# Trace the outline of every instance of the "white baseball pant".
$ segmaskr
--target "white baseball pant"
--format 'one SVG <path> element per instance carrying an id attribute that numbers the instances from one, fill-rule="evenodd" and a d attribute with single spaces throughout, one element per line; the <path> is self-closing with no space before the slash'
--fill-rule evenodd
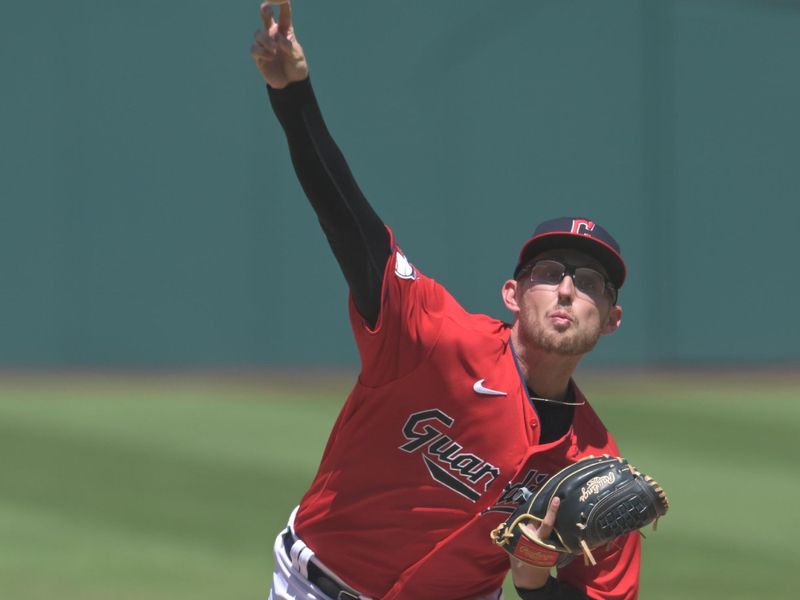
<path id="1" fill-rule="evenodd" d="M 274 545 L 274 566 L 272 586 L 269 595 L 269 600 L 337 600 L 327 595 L 315 585 L 308 580 L 306 566 L 315 554 L 299 539 L 294 543 L 290 556 L 286 551 L 283 538 L 286 528 L 277 535 Z M 503 600 L 502 589 L 490 594 L 472 597 L 464 600 Z M 317 565 L 321 567 L 333 578 L 341 582 L 331 571 L 323 566 L 318 559 L 314 559 Z M 287 529 L 292 528 L 297 508 L 290 517 Z M 360 600 L 372 600 L 365 596 L 360 596 Z"/>

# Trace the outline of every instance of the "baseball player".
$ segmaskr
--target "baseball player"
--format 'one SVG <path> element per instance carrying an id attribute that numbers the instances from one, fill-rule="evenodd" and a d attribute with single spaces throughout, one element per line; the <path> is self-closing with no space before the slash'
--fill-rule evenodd
<path id="1" fill-rule="evenodd" d="M 324 123 L 310 83 L 305 56 L 292 27 L 291 5 L 285 0 L 262 3 L 263 30 L 257 31 L 251 53 L 266 82 L 272 107 L 285 132 L 294 168 L 350 288 L 349 315 L 360 357 L 361 372 L 334 425 L 315 478 L 274 544 L 275 564 L 270 599 L 484 600 L 502 598 L 501 585 L 510 567 L 519 597 L 618 600 L 637 598 L 640 547 L 636 532 L 594 552 L 595 567 L 575 559 L 555 572 L 518 563 L 490 541 L 490 532 L 514 510 L 521 487 L 534 491 L 551 475 L 588 454 L 620 454 L 614 441 L 571 377 L 578 363 L 602 336 L 619 328 L 622 312 L 616 298 L 627 273 L 616 241 L 601 225 L 584 218 L 558 218 L 542 222 L 522 248 L 511 278 L 502 285 L 501 295 L 512 317 L 511 324 L 464 310 L 443 286 L 419 271 L 364 197 Z M 550 533 L 559 505 L 553 501 L 538 533 L 543 539 Z"/>

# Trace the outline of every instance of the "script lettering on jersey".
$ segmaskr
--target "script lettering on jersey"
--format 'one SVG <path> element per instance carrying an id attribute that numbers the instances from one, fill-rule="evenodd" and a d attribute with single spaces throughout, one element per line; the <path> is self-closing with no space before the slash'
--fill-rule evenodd
<path id="1" fill-rule="evenodd" d="M 407 442 L 398 447 L 406 453 L 419 452 L 430 475 L 437 482 L 475 503 L 500 474 L 500 470 L 496 467 L 472 453 L 464 452 L 464 447 L 443 431 L 450 428 L 456 422 L 453 418 L 438 409 L 430 409 L 410 415 L 402 430 Z M 483 489 L 479 491 L 479 483 L 483 483 Z"/>
<path id="2" fill-rule="evenodd" d="M 510 481 L 505 487 L 495 504 L 483 511 L 483 513 L 494 512 L 513 513 L 519 505 L 520 500 L 518 496 L 521 488 L 525 488 L 534 493 L 549 479 L 550 475 L 531 468 L 520 481 Z"/>

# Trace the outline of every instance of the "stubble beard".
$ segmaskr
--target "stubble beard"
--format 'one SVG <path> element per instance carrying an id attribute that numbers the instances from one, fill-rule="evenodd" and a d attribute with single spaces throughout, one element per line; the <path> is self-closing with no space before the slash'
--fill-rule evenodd
<path id="1" fill-rule="evenodd" d="M 577 324 L 573 322 L 571 326 L 563 332 L 546 328 L 543 323 L 533 320 L 528 327 L 523 327 L 523 331 L 526 341 L 545 352 L 562 356 L 579 356 L 587 353 L 593 349 L 599 340 L 601 333 L 599 327 L 584 331 L 580 331 Z"/>

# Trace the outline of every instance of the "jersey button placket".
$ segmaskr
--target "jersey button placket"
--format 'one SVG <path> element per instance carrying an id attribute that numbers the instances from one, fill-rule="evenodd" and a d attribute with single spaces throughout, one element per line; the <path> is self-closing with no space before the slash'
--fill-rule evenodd
<path id="1" fill-rule="evenodd" d="M 533 446 L 538 446 L 540 441 L 539 438 L 539 432 L 538 430 L 539 426 L 538 419 L 532 417 L 529 422 L 531 432 L 532 442 Z"/>

